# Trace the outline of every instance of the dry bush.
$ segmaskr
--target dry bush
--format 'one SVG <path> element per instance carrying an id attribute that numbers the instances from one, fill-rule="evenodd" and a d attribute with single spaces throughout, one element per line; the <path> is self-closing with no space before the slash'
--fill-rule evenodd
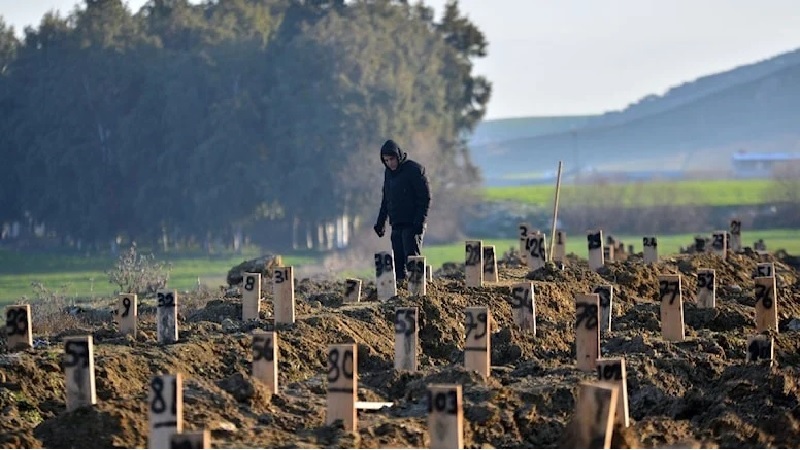
<path id="1" fill-rule="evenodd" d="M 153 295 L 160 289 L 165 288 L 169 279 L 172 264 L 165 264 L 161 262 L 155 262 L 155 256 L 138 254 L 134 244 L 129 249 L 121 254 L 114 268 L 106 271 L 110 284 L 115 284 L 119 286 L 120 292 L 133 293 L 144 296 Z"/>
<path id="2" fill-rule="evenodd" d="M 55 289 L 50 289 L 39 281 L 30 283 L 35 297 L 29 302 L 31 306 L 32 328 L 35 334 L 48 335 L 56 335 L 67 330 L 79 328 L 87 324 L 77 315 L 71 313 L 72 308 L 76 308 L 73 301 L 68 300 L 66 293 L 69 286 L 65 285 Z"/>

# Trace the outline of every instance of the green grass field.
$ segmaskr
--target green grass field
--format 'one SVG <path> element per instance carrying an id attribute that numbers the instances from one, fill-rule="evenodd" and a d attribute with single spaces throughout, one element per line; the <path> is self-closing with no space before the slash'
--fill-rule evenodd
<path id="1" fill-rule="evenodd" d="M 599 202 L 599 196 L 608 203 L 621 204 L 627 206 L 692 205 L 725 206 L 765 204 L 775 200 L 770 193 L 774 182 L 767 180 L 754 180 L 693 180 L 615 184 L 598 185 L 563 185 L 560 196 L 560 204 L 585 204 Z M 529 204 L 552 205 L 556 188 L 552 185 L 529 185 L 525 186 L 491 187 L 484 190 L 484 199 L 492 201 L 510 201 Z"/>

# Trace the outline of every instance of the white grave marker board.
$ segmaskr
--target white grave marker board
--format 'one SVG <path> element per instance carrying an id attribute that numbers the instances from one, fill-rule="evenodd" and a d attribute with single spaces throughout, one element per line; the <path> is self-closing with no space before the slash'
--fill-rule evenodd
<path id="1" fill-rule="evenodd" d="M 490 313 L 487 307 L 480 306 L 478 307 L 467 307 L 465 310 L 465 321 L 466 337 L 464 350 L 465 366 L 466 369 L 475 371 L 486 378 L 490 375 L 490 357 L 491 353 L 490 344 Z"/>
<path id="2" fill-rule="evenodd" d="M 574 445 L 578 448 L 610 448 L 619 389 L 616 385 L 604 382 L 591 382 L 581 381 L 579 385 L 576 411 L 578 426 L 576 439 Z"/>
<path id="3" fill-rule="evenodd" d="M 260 307 L 261 289 L 262 280 L 261 279 L 261 273 L 250 273 L 246 272 L 243 274 L 242 295 L 242 321 L 255 320 L 259 318 Z"/>
<path id="4" fill-rule="evenodd" d="M 276 324 L 291 324 L 295 323 L 295 300 L 294 285 L 293 266 L 287 266 L 274 268 L 273 275 L 274 316 Z"/>
<path id="5" fill-rule="evenodd" d="M 714 269 L 700 268 L 697 274 L 697 307 L 706 309 L 709 308 L 715 308 L 716 280 Z"/>
<path id="6" fill-rule="evenodd" d="M 12 305 L 6 307 L 6 327 L 7 345 L 8 349 L 13 351 L 26 349 L 33 347 L 32 334 L 32 322 L 30 305 Z"/>
<path id="7" fill-rule="evenodd" d="M 77 408 L 96 404 L 95 373 L 93 346 L 93 337 L 89 335 L 65 338 L 64 356 L 63 363 L 65 374 L 66 410 L 73 411 Z"/>
<path id="8" fill-rule="evenodd" d="M 345 431 L 354 432 L 357 428 L 357 414 L 355 405 L 357 394 L 357 344 L 350 344 L 336 344 L 328 346 L 327 369 L 327 407 L 326 424 L 331 425 L 337 420 L 342 420 Z"/>
<path id="9" fill-rule="evenodd" d="M 428 422 L 429 448 L 464 449 L 463 432 L 463 414 L 462 391 L 461 385 L 441 385 L 433 384 L 428 386 L 427 396 L 428 412 Z"/>
<path id="10" fill-rule="evenodd" d="M 511 301 L 512 317 L 515 325 L 524 331 L 531 331 L 534 336 L 536 335 L 535 293 L 533 282 L 522 282 L 511 285 Z"/>
<path id="11" fill-rule="evenodd" d="M 267 332 L 259 330 L 253 330 L 253 337 L 252 353 L 253 360 L 252 365 L 253 377 L 266 385 L 274 395 L 278 390 L 278 333 L 273 331 Z"/>
<path id="12" fill-rule="evenodd" d="M 597 358 L 597 368 L 598 380 L 615 384 L 619 389 L 618 399 L 615 410 L 615 422 L 625 427 L 629 427 L 629 407 L 628 403 L 626 373 L 625 358 Z"/>
<path id="13" fill-rule="evenodd" d="M 172 375 L 157 375 L 152 378 L 149 386 L 148 397 L 149 425 L 148 449 L 168 449 L 172 435 L 183 432 L 183 425 L 182 421 L 183 409 L 182 377 L 180 373 Z"/>
<path id="14" fill-rule="evenodd" d="M 359 302 L 361 297 L 362 279 L 348 278 L 345 280 L 345 284 L 344 301 L 347 303 Z"/>
<path id="15" fill-rule="evenodd" d="M 157 293 L 157 338 L 159 344 L 170 344 L 178 341 L 178 320 L 177 316 L 178 302 L 177 292 L 174 290 L 159 290 Z"/>
<path id="16" fill-rule="evenodd" d="M 766 362 L 767 366 L 771 367 L 774 362 L 774 337 L 763 335 L 756 335 L 748 337 L 747 346 L 746 361 L 759 363 Z"/>
<path id="17" fill-rule="evenodd" d="M 741 219 L 732 219 L 730 223 L 730 239 L 729 246 L 732 251 L 737 252 L 742 250 L 741 239 Z"/>
<path id="18" fill-rule="evenodd" d="M 465 242 L 466 257 L 465 255 L 465 281 L 466 287 L 481 287 L 483 280 L 483 262 L 482 241 L 476 240 L 469 240 Z"/>
<path id="19" fill-rule="evenodd" d="M 576 344 L 576 365 L 577 369 L 588 372 L 592 372 L 596 370 L 596 360 L 600 355 L 599 308 L 599 294 L 578 294 L 575 299 L 576 303 L 576 320 L 575 324 Z"/>
<path id="20" fill-rule="evenodd" d="M 129 335 L 136 336 L 137 332 L 138 312 L 138 298 L 136 294 L 130 293 L 121 293 L 119 296 L 119 304 L 117 310 L 117 321 L 118 319 L 120 333 L 124 335 Z"/>
<path id="21" fill-rule="evenodd" d="M 394 327 L 395 335 L 395 345 L 394 368 L 399 371 L 416 371 L 418 366 L 418 358 L 417 354 L 418 340 L 418 307 L 410 307 L 406 308 L 395 308 L 395 315 Z"/>
<path id="22" fill-rule="evenodd" d="M 727 232 L 723 230 L 724 231 L 717 231 L 712 234 L 711 249 L 713 253 L 722 257 L 725 258 L 727 254 Z"/>
<path id="23" fill-rule="evenodd" d="M 546 237 L 545 233 L 538 231 L 528 233 L 528 239 L 527 243 L 528 251 L 527 263 L 530 270 L 536 270 L 545 266 L 547 260 Z"/>
<path id="24" fill-rule="evenodd" d="M 375 254 L 375 267 L 377 291 L 377 299 L 380 301 L 385 301 L 397 295 L 396 277 L 394 267 L 393 252 L 379 252 Z"/>
<path id="25" fill-rule="evenodd" d="M 643 239 L 643 263 L 648 264 L 657 263 L 658 259 L 657 236 L 644 236 Z"/>
<path id="26" fill-rule="evenodd" d="M 426 259 L 424 256 L 409 256 L 406 264 L 408 284 L 408 289 L 411 296 L 425 296 L 427 293 L 427 280 L 425 275 Z"/>
<path id="27" fill-rule="evenodd" d="M 613 262 L 614 260 L 614 247 L 610 245 L 604 245 L 603 248 L 603 254 L 604 264 L 608 262 Z"/>
<path id="28" fill-rule="evenodd" d="M 612 285 L 599 285 L 594 288 L 593 293 L 598 294 L 599 298 L 600 316 L 600 327 L 601 333 L 610 332 L 611 330 L 611 324 L 614 290 Z"/>
<path id="29" fill-rule="evenodd" d="M 775 277 L 757 277 L 754 279 L 755 285 L 754 290 L 756 303 L 755 308 L 756 331 L 760 333 L 771 329 L 778 333 L 778 321 L 776 291 L 776 282 Z"/>
<path id="30" fill-rule="evenodd" d="M 498 274 L 497 263 L 495 253 L 495 245 L 487 245 L 482 247 L 483 251 L 483 276 L 485 282 L 494 283 L 498 282 Z"/>
<path id="31" fill-rule="evenodd" d="M 565 231 L 561 230 L 556 230 L 555 239 L 555 244 L 553 252 L 552 258 L 554 262 L 566 262 L 566 241 L 567 235 Z"/>
<path id="32" fill-rule="evenodd" d="M 662 336 L 667 340 L 672 341 L 683 341 L 685 338 L 685 333 L 684 316 L 681 289 L 681 279 L 680 275 L 665 274 L 658 277 L 659 283 L 659 296 L 661 319 Z"/>
<path id="33" fill-rule="evenodd" d="M 587 232 L 588 256 L 588 262 L 590 270 L 596 270 L 604 266 L 603 243 L 603 234 L 602 230 L 594 230 Z"/>

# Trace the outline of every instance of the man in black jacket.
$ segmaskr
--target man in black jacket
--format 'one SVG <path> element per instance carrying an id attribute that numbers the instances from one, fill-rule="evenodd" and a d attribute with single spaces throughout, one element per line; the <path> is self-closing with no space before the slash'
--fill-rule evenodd
<path id="1" fill-rule="evenodd" d="M 388 216 L 392 228 L 391 237 L 396 278 L 398 285 L 406 276 L 406 264 L 408 256 L 419 255 L 431 199 L 429 186 L 424 167 L 415 161 L 407 159 L 407 154 L 392 140 L 387 140 L 380 149 L 381 162 L 386 166 L 380 209 L 374 229 L 379 238 L 385 235 L 385 223 Z"/>

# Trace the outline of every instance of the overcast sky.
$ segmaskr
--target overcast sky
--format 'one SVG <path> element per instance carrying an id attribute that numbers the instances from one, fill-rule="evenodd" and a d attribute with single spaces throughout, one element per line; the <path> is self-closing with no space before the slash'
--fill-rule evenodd
<path id="1" fill-rule="evenodd" d="M 488 56 L 476 62 L 476 72 L 485 75 L 493 82 L 494 92 L 489 107 L 488 118 L 546 115 L 591 114 L 620 109 L 648 94 L 662 94 L 670 87 L 699 77 L 765 59 L 800 47 L 800 0 L 460 0 L 461 8 L 486 35 L 490 44 Z M 75 6 L 76 0 L 0 0 L 0 15 L 20 33 L 24 26 L 37 24 L 44 13 L 52 8 L 67 13 Z M 424 0 L 440 13 L 446 0 Z M 128 0 L 128 5 L 135 12 L 146 0 Z"/>

